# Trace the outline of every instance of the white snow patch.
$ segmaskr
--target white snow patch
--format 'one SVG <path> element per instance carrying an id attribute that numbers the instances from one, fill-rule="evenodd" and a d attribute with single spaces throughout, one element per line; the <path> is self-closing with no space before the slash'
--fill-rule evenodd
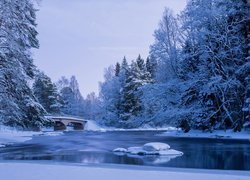
<path id="1" fill-rule="evenodd" d="M 128 180 L 136 180 L 140 179 L 145 180 L 166 179 L 181 180 L 193 179 L 212 180 L 249 180 L 250 173 L 247 171 L 228 171 L 208 170 L 188 169 L 166 168 L 139 167 L 137 166 L 118 166 L 113 165 L 109 166 L 97 167 L 67 165 L 51 165 L 45 164 L 23 163 L 0 163 L 0 169 L 1 179 L 8 180 L 49 180 L 56 180 L 54 179 L 63 180 L 84 180 L 82 179 L 91 180 Z"/>
<path id="2" fill-rule="evenodd" d="M 143 127 L 141 128 L 134 128 L 130 129 L 116 128 L 106 128 L 106 131 L 176 131 L 180 129 L 173 127 L 164 127 L 160 128 L 154 127 Z"/>
<path id="3" fill-rule="evenodd" d="M 199 130 L 191 130 L 187 133 L 182 132 L 184 131 L 178 130 L 174 130 L 176 131 L 167 131 L 159 135 L 160 136 L 173 137 L 177 137 L 194 138 L 202 138 L 219 139 L 226 139 L 243 140 L 249 140 L 250 142 L 250 131 L 244 131 L 244 130 L 240 132 L 233 132 L 233 130 L 229 130 L 225 131 L 221 130 L 214 130 L 212 133 L 208 132 L 203 132 Z"/>
<path id="4" fill-rule="evenodd" d="M 38 135 L 42 134 L 42 132 L 24 131 L 19 131 L 15 129 L 8 127 L 4 126 L 0 126 L 0 144 L 3 148 L 3 145 L 15 143 L 22 142 L 26 141 L 31 140 L 33 135 Z"/>
<path id="5" fill-rule="evenodd" d="M 148 143 L 143 146 L 143 149 L 147 151 L 157 151 L 166 150 L 170 149 L 170 146 L 168 144 L 157 142 L 150 142 L 152 143 Z"/>
<path id="6" fill-rule="evenodd" d="M 106 129 L 99 126 L 95 121 L 91 120 L 87 120 L 87 122 L 84 128 L 84 130 L 91 131 L 97 131 L 106 132 L 107 130 Z"/>
<path id="7" fill-rule="evenodd" d="M 126 129 L 122 128 L 117 128 L 102 126 L 98 125 L 98 123 L 93 120 L 87 120 L 87 122 L 84 128 L 84 130 L 91 131 L 98 131 L 102 132 L 113 131 L 176 131 L 180 129 L 173 127 L 162 127 L 160 128 L 147 126 L 139 128 Z"/>
<path id="8" fill-rule="evenodd" d="M 117 148 L 112 151 L 115 152 L 127 153 L 128 150 L 125 148 Z"/>
<path id="9" fill-rule="evenodd" d="M 5 147 L 7 145 L 0 144 L 0 148 Z"/>
<path id="10" fill-rule="evenodd" d="M 40 135 L 47 136 L 58 136 L 63 134 L 63 132 L 61 131 L 54 131 L 52 132 L 45 132 L 42 134 Z"/>

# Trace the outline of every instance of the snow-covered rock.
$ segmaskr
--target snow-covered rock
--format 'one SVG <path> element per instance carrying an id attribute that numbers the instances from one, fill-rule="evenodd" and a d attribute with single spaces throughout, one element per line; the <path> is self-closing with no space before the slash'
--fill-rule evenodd
<path id="1" fill-rule="evenodd" d="M 157 151 L 166 150 L 170 149 L 170 146 L 169 145 L 165 143 L 155 142 L 150 142 L 152 143 L 147 143 L 143 146 L 143 150 L 148 151 Z"/>
<path id="2" fill-rule="evenodd" d="M 1 144 L 0 143 L 0 148 L 5 147 L 5 145 Z"/>
<path id="3" fill-rule="evenodd" d="M 128 153 L 136 155 L 146 155 L 147 153 L 148 152 L 142 149 L 144 148 L 140 147 L 129 147 L 128 149 Z"/>
<path id="4" fill-rule="evenodd" d="M 129 147 L 128 149 L 122 148 L 117 148 L 112 151 L 115 153 L 127 153 L 133 155 L 150 155 L 167 156 L 176 156 L 183 155 L 183 152 L 172 149 L 169 148 L 171 147 L 167 144 L 158 142 L 151 142 L 153 143 L 148 143 L 144 145 L 141 147 Z"/>
<path id="5" fill-rule="evenodd" d="M 127 153 L 129 151 L 125 148 L 117 148 L 112 151 L 114 152 L 123 153 Z"/>

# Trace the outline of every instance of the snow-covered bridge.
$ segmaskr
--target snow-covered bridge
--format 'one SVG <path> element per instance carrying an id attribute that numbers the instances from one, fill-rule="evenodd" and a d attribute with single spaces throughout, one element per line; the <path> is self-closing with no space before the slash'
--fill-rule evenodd
<path id="1" fill-rule="evenodd" d="M 84 130 L 84 128 L 87 122 L 87 120 L 82 119 L 73 117 L 57 116 L 48 116 L 47 118 L 53 121 L 54 123 L 54 130 L 66 130 L 68 128 L 73 128 L 75 130 Z"/>

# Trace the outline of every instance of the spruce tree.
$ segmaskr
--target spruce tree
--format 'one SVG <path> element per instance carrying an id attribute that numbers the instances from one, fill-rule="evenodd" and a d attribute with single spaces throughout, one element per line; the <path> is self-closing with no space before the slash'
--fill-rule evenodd
<path id="1" fill-rule="evenodd" d="M 34 94 L 38 100 L 39 102 L 49 114 L 60 114 L 60 110 L 62 106 L 62 101 L 60 96 L 58 92 L 55 84 L 53 83 L 52 82 L 50 78 L 42 72 L 38 72 L 35 78 L 35 81 L 33 85 L 33 90 Z"/>
<path id="2" fill-rule="evenodd" d="M 0 77 L 1 81 L 0 86 L 1 93 L 0 98 L 0 123 L 12 126 L 16 126 L 28 129 L 36 129 L 47 123 L 47 121 L 43 116 L 45 112 L 43 108 L 36 100 L 29 85 L 29 81 L 34 77 L 34 66 L 32 57 L 30 52 L 31 48 L 38 48 L 39 46 L 37 38 L 36 23 L 35 24 L 36 17 L 35 13 L 36 11 L 31 1 L 27 0 L 2 0 L 0 3 L 0 15 L 1 19 L 0 24 Z"/>
<path id="3" fill-rule="evenodd" d="M 115 76 L 119 76 L 120 70 L 120 63 L 117 62 L 115 68 Z"/>

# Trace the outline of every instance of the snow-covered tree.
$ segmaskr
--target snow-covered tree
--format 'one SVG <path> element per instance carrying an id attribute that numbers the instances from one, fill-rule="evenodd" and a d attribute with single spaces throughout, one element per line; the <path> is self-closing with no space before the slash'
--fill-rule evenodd
<path id="1" fill-rule="evenodd" d="M 146 67 L 148 74 L 149 72 L 150 78 L 152 81 L 156 78 L 155 77 L 157 64 L 156 60 L 149 57 L 147 57 L 146 62 Z"/>
<path id="2" fill-rule="evenodd" d="M 245 126 L 250 126 L 250 118 L 249 106 L 250 102 L 249 77 L 250 72 L 249 51 L 249 29 L 249 2 L 246 0 L 230 0 L 226 1 L 222 0 L 189 0 L 185 9 L 179 16 L 174 16 L 170 9 L 166 9 L 162 19 L 154 35 L 155 39 L 154 43 L 150 47 L 150 55 L 146 63 L 139 57 L 129 65 L 124 61 L 109 81 L 103 82 L 106 87 L 101 91 L 111 95 L 104 102 L 108 102 L 114 106 L 103 106 L 113 108 L 107 109 L 106 114 L 115 114 L 114 122 L 122 122 L 119 124 L 128 127 L 142 126 L 146 124 L 153 126 L 174 125 L 182 127 L 186 133 L 192 128 L 207 130 L 232 128 L 236 131 L 240 131 Z"/>
<path id="3" fill-rule="evenodd" d="M 184 13 L 185 21 L 182 27 L 186 29 L 187 38 L 183 52 L 182 67 L 183 79 L 189 81 L 189 86 L 183 94 L 183 104 L 197 107 L 191 119 L 196 120 L 191 122 L 194 126 L 204 129 L 224 128 L 234 127 L 236 131 L 241 129 L 242 125 L 241 119 L 243 114 L 241 110 L 243 102 L 241 95 L 244 90 L 241 80 L 236 75 L 236 71 L 244 64 L 246 57 L 246 51 L 244 47 L 246 44 L 246 39 L 242 30 L 246 20 L 243 16 L 238 16 L 247 4 L 243 1 L 226 1 L 200 0 L 193 0 L 189 2 Z"/>
<path id="4" fill-rule="evenodd" d="M 119 76 L 120 72 L 120 64 L 121 63 L 117 62 L 115 68 L 115 76 Z"/>
<path id="5" fill-rule="evenodd" d="M 35 81 L 33 85 L 33 90 L 34 94 L 38 100 L 39 102 L 49 114 L 60 114 L 60 110 L 62 106 L 62 101 L 55 84 L 53 83 L 52 82 L 50 78 L 42 72 L 38 72 L 36 76 L 35 77 Z"/>
<path id="6" fill-rule="evenodd" d="M 80 92 L 78 83 L 75 76 L 72 76 L 69 81 L 67 78 L 63 77 L 56 83 L 60 91 L 60 95 L 64 103 L 64 104 L 61 110 L 62 112 L 63 113 L 67 115 L 80 116 L 84 116 L 84 100 Z"/>
<path id="7" fill-rule="evenodd" d="M 103 123 L 110 126 L 117 126 L 119 122 L 119 111 L 120 93 L 121 85 L 119 79 L 119 73 L 117 77 L 116 74 L 116 72 L 113 66 L 108 67 L 110 68 L 105 69 L 104 79 L 104 83 L 100 83 L 100 95 L 103 112 Z"/>
<path id="8" fill-rule="evenodd" d="M 47 121 L 43 116 L 45 112 L 43 108 L 36 100 L 29 85 L 29 81 L 34 77 L 34 66 L 32 57 L 30 52 L 31 48 L 38 48 L 39 46 L 37 38 L 36 23 L 35 24 L 36 16 L 36 11 L 31 0 L 1 0 L 0 3 L 0 82 L 0 123 L 12 126 L 16 126 L 26 128 L 36 129 L 47 123 Z"/>
<path id="9" fill-rule="evenodd" d="M 130 68 L 126 70 L 126 77 L 124 87 L 122 88 L 121 105 L 120 110 L 121 110 L 119 114 L 121 119 L 125 121 L 132 119 L 139 116 L 141 113 L 141 103 L 140 98 L 142 91 L 140 91 L 140 87 L 151 82 L 150 74 L 147 70 L 146 65 L 144 61 L 141 57 L 140 54 L 136 60 L 137 61 L 132 61 Z"/>
<path id="10" fill-rule="evenodd" d="M 154 44 L 150 46 L 150 57 L 157 62 L 158 67 L 157 65 L 156 77 L 157 81 L 161 82 L 165 82 L 170 79 L 177 76 L 178 72 L 177 71 L 179 55 L 179 50 L 181 46 L 182 34 L 180 30 L 179 25 L 177 19 L 173 14 L 173 13 L 170 9 L 166 8 L 162 19 L 159 24 L 159 26 L 157 30 L 155 30 L 154 34 L 155 40 Z"/>
<path id="11" fill-rule="evenodd" d="M 99 99 L 94 92 L 91 93 L 86 96 L 84 103 L 85 101 L 85 108 L 84 106 L 85 114 L 86 118 L 94 120 L 99 120 L 99 119 L 101 115 L 102 110 L 101 109 L 101 103 Z"/>

